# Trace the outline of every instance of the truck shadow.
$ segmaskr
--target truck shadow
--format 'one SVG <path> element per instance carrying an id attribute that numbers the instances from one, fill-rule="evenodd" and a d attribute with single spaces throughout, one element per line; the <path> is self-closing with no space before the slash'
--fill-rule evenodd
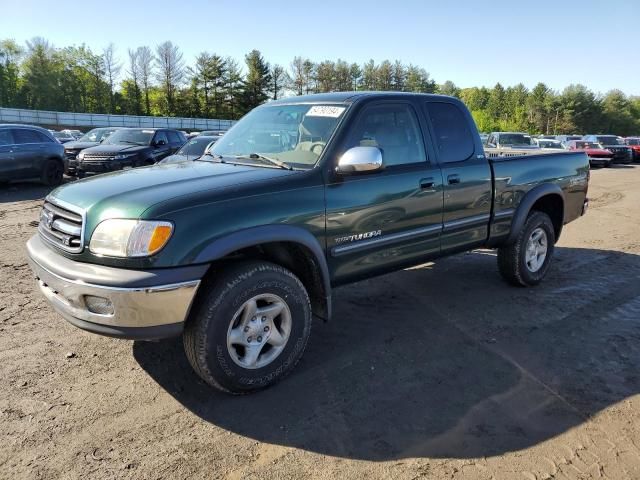
<path id="1" fill-rule="evenodd" d="M 378 461 L 414 457 L 445 457 L 462 458 L 491 456 L 527 448 L 570 430 L 605 408 L 640 392 L 640 289 L 640 256 L 604 250 L 557 248 L 555 263 L 544 284 L 534 289 L 512 288 L 503 283 L 496 272 L 494 252 L 476 251 L 336 290 L 334 319 L 328 324 L 316 323 L 305 356 L 291 376 L 273 388 L 252 395 L 236 397 L 221 394 L 206 386 L 191 370 L 178 340 L 158 343 L 134 342 L 133 353 L 140 366 L 180 403 L 207 422 L 258 441 L 304 449 L 332 456 Z"/>
<path id="2" fill-rule="evenodd" d="M 5 203 L 10 203 L 23 201 L 44 199 L 55 187 L 49 187 L 35 181 L 19 181 L 21 182 L 0 183 L 0 204 Z M 65 177 L 63 184 L 74 180 Z"/>

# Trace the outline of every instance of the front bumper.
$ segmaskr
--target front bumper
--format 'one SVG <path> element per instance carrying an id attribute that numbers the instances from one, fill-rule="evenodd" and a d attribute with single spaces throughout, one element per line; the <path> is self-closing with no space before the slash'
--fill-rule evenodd
<path id="1" fill-rule="evenodd" d="M 35 275 L 41 292 L 57 312 L 75 326 L 94 333 L 120 338 L 152 340 L 180 335 L 200 282 L 197 269 L 181 269 L 181 276 L 187 275 L 187 279 L 156 284 L 157 276 L 148 272 L 119 269 L 76 262 L 54 252 L 35 235 L 27 244 L 29 264 Z M 114 280 L 128 277 L 132 280 L 123 282 L 126 286 L 113 285 Z M 167 277 L 165 272 L 161 277 L 172 280 L 179 280 L 174 271 Z M 104 278 L 104 283 L 86 282 L 97 277 Z M 96 309 L 95 296 L 103 301 Z M 104 305 L 111 306 L 105 310 Z"/>

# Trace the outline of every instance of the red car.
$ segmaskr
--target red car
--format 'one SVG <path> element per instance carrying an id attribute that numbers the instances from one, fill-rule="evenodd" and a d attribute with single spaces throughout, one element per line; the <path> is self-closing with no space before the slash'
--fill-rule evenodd
<path id="1" fill-rule="evenodd" d="M 567 148 L 570 150 L 578 150 L 583 151 L 588 154 L 590 165 L 593 166 L 609 167 L 614 158 L 614 154 L 597 143 L 580 140 L 572 140 L 567 143 Z"/>
<path id="2" fill-rule="evenodd" d="M 632 147 L 631 148 L 633 152 L 633 158 L 634 162 L 640 162 L 640 137 L 626 137 L 628 138 L 624 138 L 624 143 L 630 147 Z"/>

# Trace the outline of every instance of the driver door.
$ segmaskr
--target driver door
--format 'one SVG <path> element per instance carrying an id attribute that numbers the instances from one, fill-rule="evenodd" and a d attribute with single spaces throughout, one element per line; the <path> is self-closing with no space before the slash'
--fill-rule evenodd
<path id="1" fill-rule="evenodd" d="M 416 263 L 421 259 L 439 253 L 443 208 L 443 183 L 439 166 L 428 158 L 423 135 L 423 119 L 411 102 L 391 101 L 367 104 L 353 122 L 345 144 L 338 150 L 342 152 L 356 146 L 374 146 L 382 151 L 383 169 L 371 172 L 348 174 L 333 173 L 326 187 L 326 225 L 329 266 L 333 283 L 338 284 Z"/>

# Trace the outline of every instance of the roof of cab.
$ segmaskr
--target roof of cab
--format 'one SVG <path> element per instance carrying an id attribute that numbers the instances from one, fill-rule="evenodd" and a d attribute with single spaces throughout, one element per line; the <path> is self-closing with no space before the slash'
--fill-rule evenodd
<path id="1" fill-rule="evenodd" d="M 385 91 L 353 91 L 349 92 L 341 92 L 323 93 L 288 97 L 269 102 L 263 105 L 291 104 L 304 103 L 352 103 L 357 100 L 365 97 L 369 98 L 374 97 L 388 98 L 399 97 L 413 97 L 418 96 L 427 98 L 452 99 L 456 99 L 452 97 L 442 95 L 407 92 Z"/>

